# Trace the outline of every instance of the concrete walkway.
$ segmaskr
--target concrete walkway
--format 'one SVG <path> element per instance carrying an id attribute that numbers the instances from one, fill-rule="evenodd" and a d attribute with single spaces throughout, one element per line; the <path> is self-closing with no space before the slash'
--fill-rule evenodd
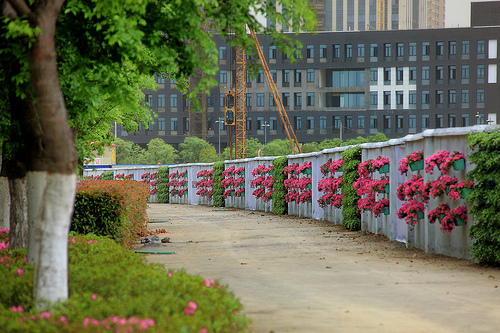
<path id="1" fill-rule="evenodd" d="M 148 261 L 162 263 L 166 268 L 177 269 L 185 268 L 189 274 L 198 274 L 206 278 L 215 278 L 228 285 L 240 299 L 245 308 L 245 314 L 253 320 L 252 332 L 458 332 L 500 332 L 500 270 L 481 267 L 469 261 L 428 255 L 419 250 L 407 249 L 403 244 L 390 241 L 381 236 L 347 231 L 328 222 L 258 212 L 199 206 L 168 204 L 149 204 L 148 215 L 151 220 L 162 220 L 167 222 L 149 224 L 149 230 L 165 228 L 169 232 L 159 237 L 169 236 L 171 241 L 164 250 L 176 251 L 174 255 L 147 255 Z"/>

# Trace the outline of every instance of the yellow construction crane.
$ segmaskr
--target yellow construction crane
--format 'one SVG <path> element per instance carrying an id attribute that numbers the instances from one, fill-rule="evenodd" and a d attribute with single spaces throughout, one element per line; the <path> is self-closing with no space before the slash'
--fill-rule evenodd
<path id="1" fill-rule="evenodd" d="M 386 30 L 385 17 L 386 4 L 386 0 L 377 0 L 377 22 L 376 29 L 379 30 Z"/>
<path id="2" fill-rule="evenodd" d="M 246 158 L 246 54 L 242 47 L 238 46 L 236 49 L 236 85 L 235 92 L 230 91 L 225 94 L 225 124 L 230 126 L 230 138 L 232 138 L 232 126 L 235 126 L 236 137 L 235 144 L 235 159 Z M 282 102 L 276 86 L 272 78 L 270 71 L 255 33 L 250 29 L 251 35 L 255 42 L 259 58 L 264 70 L 265 75 L 270 88 L 282 122 L 291 145 L 294 154 L 301 153 L 301 149 L 290 122 Z M 230 139 L 230 150 L 232 159 L 232 139 Z"/>

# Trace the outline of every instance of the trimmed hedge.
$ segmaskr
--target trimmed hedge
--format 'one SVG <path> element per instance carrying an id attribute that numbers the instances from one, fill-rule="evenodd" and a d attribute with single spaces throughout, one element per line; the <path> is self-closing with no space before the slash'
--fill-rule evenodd
<path id="1" fill-rule="evenodd" d="M 349 148 L 342 152 L 342 157 L 344 160 L 342 167 L 343 171 L 342 184 L 342 194 L 344 194 L 342 201 L 342 216 L 343 214 L 342 226 L 343 226 L 350 230 L 359 230 L 361 227 L 361 215 L 358 206 L 358 200 L 361 198 L 357 194 L 353 186 L 354 182 L 360 177 L 357 172 L 358 166 L 361 162 L 361 149 L 358 145 L 354 147 Z"/>
<path id="2" fill-rule="evenodd" d="M 71 230 L 83 234 L 92 233 L 103 236 L 107 236 L 113 239 L 118 243 L 130 248 L 137 237 L 144 235 L 146 231 L 147 213 L 147 200 L 149 197 L 149 184 L 142 182 L 133 181 L 95 180 L 88 180 L 77 183 L 77 192 L 74 211 L 71 226 Z"/>
<path id="3" fill-rule="evenodd" d="M 216 207 L 225 207 L 224 190 L 222 186 L 222 180 L 225 178 L 221 175 L 224 170 L 224 163 L 225 162 L 222 161 L 214 163 L 213 168 L 213 177 L 214 183 L 212 187 L 213 191 L 213 206 Z"/>
<path id="4" fill-rule="evenodd" d="M 165 166 L 158 168 L 157 177 L 157 187 L 158 191 L 157 200 L 158 203 L 169 203 L 169 188 L 167 184 L 168 184 L 169 180 L 169 168 L 168 166 Z"/>
<path id="5" fill-rule="evenodd" d="M 273 160 L 273 170 L 274 174 L 273 179 L 273 187 L 274 191 L 272 196 L 273 204 L 273 208 L 272 212 L 277 215 L 283 215 L 288 213 L 288 205 L 285 200 L 285 196 L 287 191 L 284 185 L 284 182 L 286 178 L 284 171 L 285 168 L 288 164 L 288 158 L 285 156 L 279 157 Z"/>

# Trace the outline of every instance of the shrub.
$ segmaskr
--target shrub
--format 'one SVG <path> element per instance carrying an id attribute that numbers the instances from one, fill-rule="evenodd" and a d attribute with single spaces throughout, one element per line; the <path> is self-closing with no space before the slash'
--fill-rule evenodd
<path id="1" fill-rule="evenodd" d="M 93 233 L 108 236 L 124 246 L 129 247 L 133 244 L 134 239 L 145 233 L 145 224 L 147 220 L 147 200 L 149 197 L 149 185 L 143 182 L 131 181 L 115 181 L 111 180 L 103 181 L 94 181 L 90 180 L 79 182 L 77 186 L 77 195 L 75 203 L 75 209 L 72 220 L 71 229 L 73 231 L 83 233 Z"/>
<path id="2" fill-rule="evenodd" d="M 222 161 L 214 163 L 213 168 L 213 181 L 214 181 L 212 189 L 213 189 L 213 207 L 225 207 L 224 190 L 222 186 L 222 182 L 224 178 L 222 174 L 224 170 L 224 163 L 225 162 Z"/>
<path id="3" fill-rule="evenodd" d="M 158 168 L 158 173 L 157 175 L 158 181 L 157 185 L 158 193 L 157 199 L 158 203 L 168 203 L 169 201 L 169 189 L 167 185 L 169 180 L 169 168 L 168 166 L 165 166 Z"/>
<path id="4" fill-rule="evenodd" d="M 358 201 L 360 197 L 354 188 L 354 183 L 358 178 L 358 167 L 361 162 L 361 148 L 358 146 L 346 149 L 342 154 L 344 161 L 342 168 L 343 169 L 342 186 L 342 192 L 344 196 L 342 199 L 342 217 L 343 215 L 342 225 L 350 230 L 359 230 L 361 226 L 361 218 L 360 211 L 358 207 Z"/>
<path id="5" fill-rule="evenodd" d="M 112 180 L 114 179 L 114 175 L 113 171 L 106 171 L 101 174 L 100 180 Z"/>
<path id="6" fill-rule="evenodd" d="M 14 252 L 2 252 L 0 256 L 12 258 L 11 266 L 0 265 L 0 276 L 4 277 L 4 283 L 0 284 L 0 332 L 97 332 L 110 330 L 116 332 L 144 331 L 167 332 L 243 332 L 250 321 L 238 312 L 243 308 L 232 292 L 215 280 L 189 275 L 182 271 L 166 271 L 162 265 L 145 263 L 143 257 L 122 248 L 108 239 L 89 234 L 84 236 L 76 235 L 69 238 L 69 300 L 48 310 L 37 310 L 32 299 L 33 277 L 34 267 L 25 263 L 25 250 Z M 17 273 L 20 266 L 23 270 L 22 274 Z M 21 297 L 15 298 L 11 297 L 16 293 Z"/>
<path id="7" fill-rule="evenodd" d="M 274 179 L 273 188 L 274 190 L 272 198 L 273 200 L 273 207 L 272 212 L 277 215 L 287 214 L 288 208 L 285 197 L 287 191 L 285 187 L 284 182 L 286 178 L 284 171 L 288 164 L 288 158 L 285 156 L 279 157 L 273 160 L 273 170 L 274 174 L 273 181 Z"/>

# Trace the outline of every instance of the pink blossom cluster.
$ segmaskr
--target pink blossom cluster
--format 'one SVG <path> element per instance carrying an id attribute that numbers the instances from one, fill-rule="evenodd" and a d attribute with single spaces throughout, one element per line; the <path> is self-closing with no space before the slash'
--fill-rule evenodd
<path id="1" fill-rule="evenodd" d="M 268 166 L 264 165 L 259 165 L 252 170 L 252 175 L 257 178 L 250 181 L 250 186 L 256 189 L 252 193 L 257 199 L 261 199 L 265 202 L 267 202 L 271 199 L 274 192 L 273 185 L 274 180 L 271 174 L 273 171 L 273 165 Z"/>
<path id="2" fill-rule="evenodd" d="M 290 178 L 284 180 L 284 185 L 288 192 L 285 195 L 285 202 L 291 202 L 302 203 L 311 201 L 312 197 L 312 191 L 308 186 L 310 183 L 312 188 L 312 179 L 309 177 L 300 177 L 299 175 L 291 173 Z"/>
<path id="3" fill-rule="evenodd" d="M 418 212 L 423 212 L 425 203 L 423 201 L 415 199 L 405 200 L 400 208 L 397 213 L 398 218 L 402 219 L 404 218 L 409 226 L 409 227 L 413 227 L 417 224 L 419 219 Z"/>
<path id="4" fill-rule="evenodd" d="M 268 174 L 272 172 L 273 170 L 273 165 L 269 166 L 263 165 L 259 165 L 252 171 L 252 175 L 255 176 L 259 175 Z"/>
<path id="5" fill-rule="evenodd" d="M 450 191 L 448 194 L 449 197 L 455 200 L 461 199 L 460 198 L 460 194 L 463 189 L 470 189 L 474 186 L 474 182 L 473 180 L 467 181 L 468 180 L 464 180 L 456 183 L 452 185 L 450 185 Z"/>
<path id="6" fill-rule="evenodd" d="M 447 189 L 448 187 L 448 189 L 453 185 L 454 185 L 458 182 L 458 178 L 456 177 L 452 177 L 448 175 L 441 175 L 435 180 L 430 181 L 426 183 L 425 187 L 425 191 L 431 196 L 434 198 L 438 197 L 446 193 Z"/>
<path id="7" fill-rule="evenodd" d="M 187 305 L 184 309 L 185 316 L 186 315 L 194 315 L 198 307 L 196 302 L 192 301 L 189 301 Z"/>
<path id="8" fill-rule="evenodd" d="M 202 179 L 197 181 L 196 184 L 197 191 L 196 194 L 209 199 L 212 197 L 213 193 L 213 188 L 212 188 L 214 183 L 213 178 L 213 170 L 208 170 L 204 169 L 197 173 L 198 178 L 202 177 Z"/>
<path id="9" fill-rule="evenodd" d="M 184 178 L 185 175 L 187 175 L 187 171 L 180 173 L 177 171 L 178 172 L 169 174 L 169 178 L 172 179 L 166 185 L 170 188 L 169 193 L 170 196 L 174 196 L 176 195 L 180 197 L 182 197 L 188 190 L 189 189 L 185 188 L 188 182 L 187 180 L 181 179 L 183 180 L 178 180 L 178 178 Z"/>
<path id="10" fill-rule="evenodd" d="M 428 214 L 428 218 L 430 223 L 435 223 L 439 218 L 440 222 L 440 229 L 444 232 L 451 233 L 456 224 L 456 219 L 461 218 L 467 224 L 467 206 L 461 206 L 451 210 L 447 203 L 441 203 L 439 206 L 432 210 Z"/>
<path id="11" fill-rule="evenodd" d="M 150 194 L 152 195 L 156 194 L 158 190 L 156 186 L 157 186 L 157 180 L 155 180 L 157 175 L 157 172 L 153 173 L 146 173 L 142 175 L 141 176 L 142 181 L 149 184 L 150 186 Z"/>
<path id="12" fill-rule="evenodd" d="M 303 178 L 295 177 L 291 177 L 293 178 L 289 178 L 284 181 L 284 185 L 287 189 L 291 189 L 300 190 L 302 191 L 306 189 L 307 185 L 312 184 L 312 178 L 308 177 L 301 177 Z"/>
<path id="13" fill-rule="evenodd" d="M 235 166 L 231 166 L 223 171 L 221 175 L 225 178 L 221 182 L 222 187 L 226 190 L 223 193 L 224 198 L 230 197 L 234 195 L 235 196 L 240 197 L 244 195 L 245 191 L 244 185 L 245 185 L 244 171 L 246 170 L 242 167 L 236 169 Z"/>
<path id="14" fill-rule="evenodd" d="M 370 173 L 372 172 L 372 164 L 371 164 L 373 160 L 372 159 L 368 159 L 368 160 L 361 162 L 358 166 L 358 175 L 361 177 L 370 177 Z"/>
<path id="15" fill-rule="evenodd" d="M 126 174 L 122 173 L 120 174 L 116 174 L 114 177 L 115 180 L 132 180 L 133 178 L 133 174 L 130 174 L 126 176 L 124 175 Z"/>
<path id="16" fill-rule="evenodd" d="M 372 167 L 372 171 L 378 170 L 379 169 L 383 166 L 389 164 L 389 158 L 380 156 L 377 156 L 376 159 L 372 160 L 372 164 L 371 162 Z"/>
<path id="17" fill-rule="evenodd" d="M 439 167 L 440 168 L 442 173 L 447 174 L 449 170 L 450 165 L 448 160 L 452 158 L 451 157 L 448 151 L 442 150 L 444 151 L 436 151 L 436 152 L 425 159 L 425 171 L 432 174 L 435 167 Z"/>
<path id="18" fill-rule="evenodd" d="M 146 330 L 150 328 L 155 326 L 155 322 L 152 318 L 142 319 L 133 316 L 129 318 L 121 318 L 117 316 L 111 316 L 106 319 L 101 320 L 85 317 L 82 326 L 83 328 L 92 327 L 102 327 L 108 330 L 114 328 L 114 332 L 133 332 L 137 330 L 141 331 Z"/>
<path id="19" fill-rule="evenodd" d="M 327 176 L 328 173 L 335 173 L 343 166 L 344 160 L 342 157 L 341 159 L 333 161 L 330 159 L 324 164 L 320 167 L 321 173 L 325 176 Z"/>
<path id="20" fill-rule="evenodd" d="M 285 200 L 287 203 L 290 202 L 295 202 L 299 204 L 300 203 L 310 202 L 312 198 L 312 191 L 306 191 L 302 192 L 294 190 L 290 190 L 292 191 L 288 191 L 285 195 Z"/>
<path id="21" fill-rule="evenodd" d="M 450 171 L 449 170 L 453 164 L 453 162 L 458 160 L 463 159 L 465 160 L 465 157 L 463 153 L 462 152 L 454 151 L 453 153 L 449 154 L 448 158 L 445 159 L 439 166 L 440 170 L 441 168 L 441 173 L 446 174 Z"/>
<path id="22" fill-rule="evenodd" d="M 377 200 L 376 193 L 385 193 L 385 187 L 389 185 L 389 176 L 383 176 L 379 179 L 374 179 L 371 174 L 372 172 L 389 163 L 389 158 L 378 156 L 374 159 L 369 159 L 363 162 L 358 165 L 358 174 L 359 178 L 352 184 L 357 194 L 361 197 L 358 201 L 358 208 L 363 212 L 370 210 L 375 214 L 375 218 L 379 216 L 384 208 L 389 206 L 389 201 L 384 198 Z"/>
<path id="23" fill-rule="evenodd" d="M 409 165 L 414 163 L 423 159 L 423 152 L 424 151 L 420 150 L 419 151 L 413 152 L 408 155 L 404 158 L 399 161 L 399 168 L 398 168 L 402 175 L 407 173 L 408 171 L 408 167 Z"/>
<path id="24" fill-rule="evenodd" d="M 298 163 L 293 163 L 284 168 L 284 174 L 294 174 L 299 166 Z"/>
<path id="25" fill-rule="evenodd" d="M 197 178 L 203 177 L 207 178 L 212 177 L 213 173 L 213 170 L 210 170 L 204 169 L 200 171 L 197 174 Z"/>
<path id="26" fill-rule="evenodd" d="M 9 246 L 9 241 L 3 240 L 5 241 L 0 242 L 0 252 L 5 251 L 7 251 Z"/>
<path id="27" fill-rule="evenodd" d="M 401 201 L 405 201 L 407 197 L 409 199 L 419 198 L 426 202 L 429 200 L 429 196 L 425 189 L 423 176 L 419 175 L 412 175 L 412 178 L 407 181 L 399 186 L 397 192 L 397 196 Z"/>
<path id="28" fill-rule="evenodd" d="M 212 277 L 212 279 L 205 279 L 204 282 L 205 287 L 210 288 L 210 287 L 214 287 L 218 289 L 220 289 L 222 288 L 221 285 L 215 283 L 215 281 Z"/>
<path id="29" fill-rule="evenodd" d="M 311 169 L 312 167 L 312 162 L 307 162 L 307 161 L 302 164 L 304 165 L 301 165 L 296 168 L 296 172 L 299 173 L 304 173 L 306 169 Z"/>

